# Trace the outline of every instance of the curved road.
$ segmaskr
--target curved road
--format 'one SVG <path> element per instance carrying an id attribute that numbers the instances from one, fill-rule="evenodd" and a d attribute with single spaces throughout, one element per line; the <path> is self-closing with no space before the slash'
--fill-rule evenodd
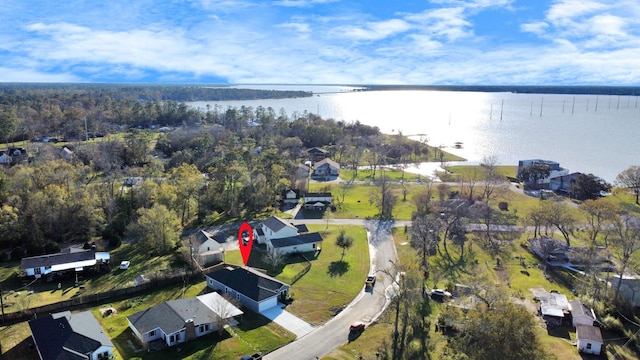
<path id="1" fill-rule="evenodd" d="M 364 278 L 363 281 L 363 291 L 340 313 L 310 333 L 285 346 L 278 349 L 264 356 L 265 360 L 274 360 L 285 359 L 314 360 L 320 358 L 348 341 L 349 329 L 350 324 L 356 321 L 362 321 L 368 325 L 384 310 L 387 304 L 385 289 L 392 284 L 392 280 L 382 272 L 377 272 L 378 281 L 371 292 L 364 292 Z M 366 227 L 370 248 L 372 272 L 378 269 L 387 269 L 390 265 L 390 261 L 397 261 L 397 256 L 390 229 L 396 226 L 403 226 L 411 222 L 403 222 L 339 219 L 329 220 L 328 225 L 360 225 Z M 327 220 L 303 220 L 299 221 L 293 220 L 294 224 L 300 223 L 311 224 L 327 224 Z"/>

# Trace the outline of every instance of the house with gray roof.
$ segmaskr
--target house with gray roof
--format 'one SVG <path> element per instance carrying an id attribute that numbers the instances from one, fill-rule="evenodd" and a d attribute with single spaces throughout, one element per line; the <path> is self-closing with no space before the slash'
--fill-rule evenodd
<path id="1" fill-rule="evenodd" d="M 580 324 L 576 326 L 576 344 L 579 352 L 591 354 L 596 355 L 600 355 L 604 344 L 601 331 L 599 327 L 587 325 L 582 325 Z"/>
<path id="2" fill-rule="evenodd" d="M 313 166 L 313 170 L 311 176 L 314 177 L 320 177 L 325 178 L 338 177 L 340 173 L 340 164 L 326 157 L 325 159 L 315 162 Z"/>
<path id="3" fill-rule="evenodd" d="M 276 216 L 272 216 L 258 224 L 254 229 L 254 239 L 260 244 L 265 244 L 272 239 L 283 238 L 298 235 L 298 229 L 292 224 Z"/>
<path id="4" fill-rule="evenodd" d="M 226 239 L 216 237 L 210 233 L 204 230 L 200 230 L 191 237 L 191 247 L 193 251 L 192 255 L 199 265 L 206 266 L 222 262 L 224 254 L 224 249 L 222 245 Z"/>
<path id="5" fill-rule="evenodd" d="M 105 360 L 112 358 L 114 346 L 90 311 L 75 313 L 66 311 L 41 317 L 28 321 L 34 343 L 41 360 L 72 360 L 76 359 Z"/>
<path id="6" fill-rule="evenodd" d="M 307 252 L 314 252 L 320 249 L 321 244 L 323 240 L 319 233 L 308 233 L 308 229 L 305 224 L 298 225 L 294 225 L 278 217 L 272 216 L 264 221 L 254 228 L 254 238 L 260 244 L 266 244 L 268 251 L 277 251 L 282 254 L 287 254 Z"/>
<path id="7" fill-rule="evenodd" d="M 59 253 L 22 258 L 21 263 L 21 270 L 24 275 L 39 278 L 46 275 L 57 273 L 63 273 L 69 271 L 81 272 L 87 268 L 95 267 L 104 264 L 108 264 L 110 260 L 110 256 L 108 252 L 98 252 L 93 249 L 84 250 L 84 249 L 70 248 Z"/>
<path id="8" fill-rule="evenodd" d="M 323 241 L 322 236 L 317 232 L 312 233 L 307 233 L 285 238 L 273 239 L 267 244 L 267 250 L 279 252 L 281 254 L 291 254 L 307 252 L 314 252 L 319 250 Z"/>
<path id="9" fill-rule="evenodd" d="M 159 340 L 167 346 L 173 346 L 216 331 L 229 319 L 242 314 L 240 310 L 217 293 L 211 293 L 192 298 L 166 301 L 150 308 L 138 312 L 128 317 L 129 326 L 144 346 L 154 341 Z"/>
<path id="10" fill-rule="evenodd" d="M 244 306 L 253 311 L 259 313 L 278 305 L 278 301 L 283 301 L 287 299 L 288 295 L 289 285 L 282 282 L 259 271 L 248 267 L 241 267 L 225 266 L 206 275 L 207 285 L 208 287 L 221 293 L 230 296 Z"/>

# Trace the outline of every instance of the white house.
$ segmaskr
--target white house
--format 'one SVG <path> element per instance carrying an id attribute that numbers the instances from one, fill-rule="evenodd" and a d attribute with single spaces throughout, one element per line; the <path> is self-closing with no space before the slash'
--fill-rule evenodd
<path id="1" fill-rule="evenodd" d="M 40 317 L 29 321 L 29 325 L 34 343 L 41 360 L 65 359 L 109 360 L 113 355 L 113 345 L 91 312 L 87 311 L 73 314 L 69 311 L 65 311 Z"/>
<path id="2" fill-rule="evenodd" d="M 160 340 L 168 346 L 176 345 L 216 331 L 223 323 L 220 319 L 229 319 L 239 315 L 243 312 L 218 294 L 212 293 L 192 298 L 166 301 L 155 306 L 135 313 L 127 318 L 130 328 L 144 346 L 155 340 Z"/>
<path id="3" fill-rule="evenodd" d="M 289 237 L 298 235 L 298 229 L 293 224 L 289 223 L 282 219 L 274 216 L 272 216 L 259 224 L 254 230 L 254 239 L 260 244 L 265 244 L 272 239 Z"/>
<path id="4" fill-rule="evenodd" d="M 582 325 L 580 324 L 576 326 L 576 339 L 577 347 L 579 352 L 591 354 L 596 355 L 600 355 L 602 348 L 604 344 L 601 332 L 599 327 L 587 325 Z"/>
<path id="5" fill-rule="evenodd" d="M 82 271 L 86 268 L 108 263 L 110 260 L 110 256 L 108 252 L 97 252 L 93 249 L 84 250 L 84 249 L 69 248 L 65 251 L 59 253 L 23 258 L 21 261 L 21 269 L 26 276 L 32 276 L 36 278 L 58 272 L 74 271 L 78 272 Z"/>
<path id="6" fill-rule="evenodd" d="M 287 299 L 288 295 L 289 285 L 249 267 L 239 267 L 225 266 L 206 275 L 207 285 L 210 288 L 232 297 L 251 310 L 259 313 L 278 305 L 278 301 L 283 301 Z"/>
<path id="7" fill-rule="evenodd" d="M 283 192 L 281 196 L 281 201 L 284 208 L 292 208 L 296 206 L 300 201 L 301 197 L 300 195 L 300 191 L 296 189 L 288 189 L 284 191 Z"/>
<path id="8" fill-rule="evenodd" d="M 333 201 L 331 192 L 317 192 L 313 193 L 306 193 L 304 196 L 304 208 L 310 210 L 318 210 L 322 211 L 326 209 L 326 207 L 330 205 Z"/>
<path id="9" fill-rule="evenodd" d="M 596 316 L 593 310 L 585 305 L 581 302 L 577 300 L 570 300 L 569 303 L 569 310 L 571 311 L 572 319 L 572 324 L 575 328 L 579 325 L 584 325 L 593 326 L 595 321 L 597 320 Z"/>
<path id="10" fill-rule="evenodd" d="M 550 168 L 550 175 L 543 179 L 538 180 L 538 185 L 544 187 L 548 187 L 550 183 L 550 179 L 553 178 L 564 176 L 569 174 L 569 170 L 561 167 L 559 163 L 554 161 L 549 160 L 535 159 L 528 160 L 519 160 L 516 173 L 519 174 L 522 168 L 533 165 L 538 164 L 548 165 Z"/>
<path id="11" fill-rule="evenodd" d="M 218 263 L 223 261 L 224 251 L 222 244 L 215 239 L 213 235 L 203 230 L 200 230 L 191 237 L 191 245 L 193 253 L 192 255 L 197 262 L 202 266 L 209 266 L 207 265 Z"/>
<path id="12" fill-rule="evenodd" d="M 275 251 L 283 255 L 290 254 L 308 252 L 314 252 L 320 250 L 323 239 L 321 235 L 317 232 L 312 233 L 302 234 L 291 237 L 277 239 L 273 239 L 267 243 L 267 247 L 268 251 Z"/>

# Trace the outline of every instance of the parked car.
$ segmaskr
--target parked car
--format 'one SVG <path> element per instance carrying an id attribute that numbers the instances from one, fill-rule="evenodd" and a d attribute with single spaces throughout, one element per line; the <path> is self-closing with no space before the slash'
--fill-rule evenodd
<path id="1" fill-rule="evenodd" d="M 365 327 L 365 324 L 361 322 L 356 322 L 350 325 L 350 332 L 360 332 L 364 331 Z"/>
<path id="2" fill-rule="evenodd" d="M 120 269 L 124 270 L 128 269 L 130 265 L 130 261 L 122 261 L 120 265 Z"/>
<path id="3" fill-rule="evenodd" d="M 365 281 L 365 286 L 368 287 L 372 287 L 375 285 L 376 281 L 376 277 L 373 275 L 368 275 Z"/>

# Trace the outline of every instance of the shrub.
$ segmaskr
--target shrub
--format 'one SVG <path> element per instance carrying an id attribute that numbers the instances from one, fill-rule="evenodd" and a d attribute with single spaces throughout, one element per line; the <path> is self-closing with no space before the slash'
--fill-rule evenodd
<path id="1" fill-rule="evenodd" d="M 608 314 L 601 320 L 604 324 L 606 329 L 612 331 L 621 332 L 624 330 L 624 326 L 620 320 Z"/>

